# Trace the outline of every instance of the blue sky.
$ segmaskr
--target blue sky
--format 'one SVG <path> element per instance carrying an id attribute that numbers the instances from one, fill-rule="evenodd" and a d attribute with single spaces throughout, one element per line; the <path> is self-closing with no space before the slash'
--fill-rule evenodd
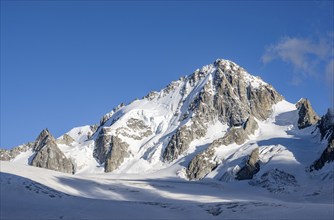
<path id="1" fill-rule="evenodd" d="M 159 90 L 172 81 L 182 76 L 191 74 L 194 70 L 219 58 L 229 59 L 241 65 L 253 75 L 257 75 L 274 86 L 288 101 L 295 103 L 302 97 L 308 97 L 319 115 L 325 114 L 327 108 L 333 105 L 333 43 L 334 35 L 333 1 L 186 1 L 1 1 L 1 147 L 9 148 L 35 139 L 41 130 L 47 127 L 57 137 L 74 127 L 99 122 L 100 117 L 122 102 L 128 103 L 136 98 L 141 98 L 152 90 Z"/>

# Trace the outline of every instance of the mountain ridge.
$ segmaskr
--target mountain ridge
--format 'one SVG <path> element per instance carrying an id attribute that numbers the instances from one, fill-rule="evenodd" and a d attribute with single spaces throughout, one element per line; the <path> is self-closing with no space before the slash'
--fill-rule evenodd
<path id="1" fill-rule="evenodd" d="M 158 92 L 154 91 L 145 96 L 140 100 L 135 100 L 127 105 L 121 104 L 102 117 L 99 124 L 75 128 L 60 137 L 45 144 L 39 137 L 50 131 L 44 129 L 35 141 L 10 150 L 0 150 L 0 160 L 10 160 L 14 162 L 19 160 L 24 163 L 69 173 L 112 172 L 127 173 L 154 172 L 172 167 L 177 169 L 168 175 L 180 175 L 191 180 L 198 180 L 209 176 L 226 165 L 226 157 L 233 157 L 237 152 L 227 155 L 220 155 L 223 148 L 229 146 L 247 147 L 249 157 L 256 148 L 260 153 L 252 163 L 244 162 L 229 168 L 223 173 L 214 178 L 223 179 L 230 175 L 235 179 L 252 178 L 256 173 L 249 171 L 254 169 L 255 164 L 261 164 L 261 147 L 255 148 L 246 143 L 263 141 L 257 139 L 265 126 L 271 129 L 275 127 L 282 131 L 282 137 L 298 135 L 311 128 L 322 135 L 320 123 L 324 124 L 324 119 L 320 120 L 307 99 L 302 99 L 296 105 L 286 102 L 283 97 L 269 84 L 254 76 L 232 61 L 217 59 L 214 63 L 204 66 L 188 76 L 182 77 L 178 80 L 174 81 Z M 324 164 L 332 161 L 333 156 L 331 152 L 326 158 L 321 160 Z M 280 118 L 275 108 L 282 108 L 282 114 L 288 116 Z M 33 148 L 31 143 L 38 144 L 41 140 L 43 145 Z M 318 159 L 314 157 L 313 161 L 309 161 L 308 167 Z M 54 157 L 52 162 L 47 162 L 50 156 Z M 326 128 L 326 133 L 334 132 Z M 63 164 L 68 164 L 63 168 L 58 168 Z M 246 168 L 247 174 L 241 175 Z M 257 166 L 256 170 L 261 169 L 261 165 Z M 44 148 L 43 154 L 40 152 Z M 246 165 L 240 168 L 242 164 Z"/>

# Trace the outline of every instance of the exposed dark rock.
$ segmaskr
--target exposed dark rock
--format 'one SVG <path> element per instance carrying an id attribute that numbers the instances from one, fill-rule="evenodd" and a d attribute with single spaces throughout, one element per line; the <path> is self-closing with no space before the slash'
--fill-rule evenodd
<path id="1" fill-rule="evenodd" d="M 241 168 L 237 174 L 236 173 L 236 178 L 237 180 L 241 180 L 252 179 L 255 174 L 260 171 L 259 156 L 259 148 L 255 148 L 251 153 L 245 166 Z"/>
<path id="2" fill-rule="evenodd" d="M 116 112 L 125 106 L 125 104 L 123 103 L 121 103 L 110 112 L 104 115 L 100 120 L 100 125 L 96 127 L 95 131 L 94 132 L 101 126 L 105 124 L 114 114 Z"/>
<path id="3" fill-rule="evenodd" d="M 258 125 L 253 116 L 250 116 L 244 124 L 243 126 L 236 128 L 231 128 L 224 136 L 224 137 L 216 140 L 205 150 L 195 156 L 191 161 L 188 166 L 187 171 L 187 175 L 189 179 L 194 180 L 202 179 L 204 177 L 218 166 L 218 162 L 214 160 L 214 156 L 215 148 L 224 145 L 229 145 L 233 143 L 241 144 L 245 142 L 248 137 L 248 135 L 253 134 L 256 129 L 258 129 Z"/>
<path id="4" fill-rule="evenodd" d="M 99 126 L 98 124 L 93 124 L 95 125 L 90 125 L 90 129 L 92 133 L 95 133 L 97 130 Z"/>
<path id="5" fill-rule="evenodd" d="M 248 139 L 249 135 L 253 134 L 258 127 L 258 125 L 253 116 L 250 116 L 244 124 L 243 126 L 237 127 L 233 127 L 225 134 L 223 138 L 221 138 L 214 142 L 214 143 L 216 146 L 225 145 L 229 145 L 233 143 L 239 144 L 239 145 L 243 143 Z"/>
<path id="6" fill-rule="evenodd" d="M 48 129 L 46 129 L 42 130 L 42 131 L 34 142 L 33 145 L 33 149 L 34 151 L 38 151 L 46 145 L 46 144 L 49 139 L 54 139 L 50 133 Z"/>
<path id="7" fill-rule="evenodd" d="M 111 172 L 119 167 L 124 160 L 125 158 L 129 156 L 129 154 L 127 150 L 128 149 L 128 145 L 126 142 L 122 142 L 120 138 L 109 133 L 110 129 L 106 127 L 105 127 L 101 129 L 101 130 L 98 137 L 95 142 L 94 154 L 93 155 L 97 161 L 101 164 L 103 164 L 104 162 L 105 172 Z"/>
<path id="8" fill-rule="evenodd" d="M 108 128 L 102 128 L 99 133 L 97 138 L 95 141 L 95 146 L 93 154 L 94 158 L 100 163 L 104 163 L 109 152 L 111 148 L 112 143 L 112 135 L 108 134 L 109 130 Z"/>
<path id="9" fill-rule="evenodd" d="M 327 113 L 323 116 L 322 117 L 317 126 L 321 134 L 321 140 L 326 139 L 329 141 L 333 140 L 334 138 L 334 109 L 328 109 Z"/>
<path id="10" fill-rule="evenodd" d="M 187 175 L 188 179 L 193 180 L 198 180 L 203 178 L 204 177 L 218 166 L 217 162 L 213 160 L 215 150 L 211 147 L 209 147 L 209 148 L 201 153 L 197 154 L 191 161 L 188 166 L 187 173 Z"/>
<path id="11" fill-rule="evenodd" d="M 164 162 L 170 162 L 174 160 L 188 149 L 190 142 L 197 138 L 205 136 L 206 132 L 206 126 L 196 117 L 197 118 L 193 118 L 193 123 L 189 126 L 183 126 L 176 131 L 176 132 L 171 138 L 164 152 L 162 157 Z"/>
<path id="12" fill-rule="evenodd" d="M 74 165 L 60 150 L 57 146 L 56 142 L 54 138 L 49 132 L 46 128 L 40 134 L 34 143 L 33 149 L 37 152 L 36 153 L 31 163 L 31 165 L 38 167 L 49 169 L 61 172 L 70 173 L 75 173 L 74 166 Z"/>
<path id="13" fill-rule="evenodd" d="M 126 122 L 126 126 L 123 126 L 116 129 L 116 134 L 117 136 L 122 135 L 122 136 L 131 138 L 135 140 L 140 140 L 153 134 L 153 133 L 150 127 L 146 125 L 144 121 L 138 119 L 132 118 L 131 118 Z"/>
<path id="14" fill-rule="evenodd" d="M 5 161 L 9 161 L 13 159 L 18 155 L 23 152 L 25 152 L 32 148 L 32 143 L 28 143 L 14 148 L 9 150 L 10 149 L 0 149 L 0 160 Z"/>
<path id="15" fill-rule="evenodd" d="M 158 97 L 159 93 L 155 91 L 151 91 L 150 93 L 143 97 L 144 98 L 148 99 L 150 101 L 157 97 Z"/>
<path id="16" fill-rule="evenodd" d="M 64 134 L 62 137 L 62 138 L 57 139 L 56 142 L 59 144 L 64 144 L 70 146 L 71 146 L 74 141 L 75 143 L 75 140 L 70 136 L 68 134 Z"/>
<path id="17" fill-rule="evenodd" d="M 111 139 L 110 147 L 111 147 L 106 158 L 105 165 L 105 172 L 111 172 L 118 168 L 123 162 L 125 158 L 129 156 L 128 150 L 128 146 L 130 146 L 125 142 L 121 142 L 123 141 L 119 138 L 115 136 L 112 136 Z"/>
<path id="18" fill-rule="evenodd" d="M 311 171 L 315 170 L 319 170 L 322 169 L 325 164 L 334 161 L 334 110 L 328 109 L 327 113 L 322 117 L 318 124 L 318 126 L 321 136 L 321 140 L 326 139 L 328 142 L 327 146 L 325 149 L 322 153 L 319 159 L 318 159 L 311 165 L 310 169 Z"/>
<path id="19" fill-rule="evenodd" d="M 315 161 L 311 167 L 311 171 L 316 170 L 320 170 L 326 163 L 333 162 L 334 160 L 334 140 L 332 140 L 328 145 L 321 155 L 319 159 Z"/>
<path id="20" fill-rule="evenodd" d="M 315 124 L 319 121 L 320 118 L 319 117 L 315 112 L 312 107 L 308 99 L 306 99 L 302 98 L 296 105 L 296 106 L 298 110 L 299 117 L 298 122 L 298 128 L 301 129 L 308 127 Z"/>
<path id="21" fill-rule="evenodd" d="M 284 98 L 274 90 L 272 86 L 264 83 L 258 86 L 252 86 L 247 79 L 245 70 L 233 63 L 221 60 L 215 61 L 216 70 L 214 73 L 212 83 L 209 79 L 202 90 L 193 100 L 190 105 L 188 110 L 192 123 L 191 127 L 186 125 L 177 130 L 173 135 L 165 149 L 162 158 L 164 162 L 171 162 L 188 149 L 189 145 L 194 139 L 205 136 L 207 129 L 207 124 L 213 123 L 217 120 L 232 127 L 236 127 L 245 124 L 246 120 L 252 115 L 261 120 L 267 119 L 272 112 L 272 106 Z M 236 128 L 231 128 L 230 137 L 225 138 L 226 144 L 233 141 L 237 143 L 241 143 L 245 140 L 243 131 Z M 190 82 L 196 82 L 208 73 L 197 71 L 190 76 Z M 195 127 L 193 124 L 201 125 Z M 234 139 L 229 141 L 228 138 Z"/>

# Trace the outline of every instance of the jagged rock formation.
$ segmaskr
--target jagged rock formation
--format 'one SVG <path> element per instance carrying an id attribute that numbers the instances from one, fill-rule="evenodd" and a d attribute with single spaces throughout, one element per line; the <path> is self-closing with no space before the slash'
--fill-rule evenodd
<path id="1" fill-rule="evenodd" d="M 62 137 L 62 138 L 56 140 L 57 143 L 60 144 L 64 144 L 70 146 L 71 146 L 74 141 L 75 143 L 75 141 L 72 137 L 67 134 L 64 134 Z"/>
<path id="2" fill-rule="evenodd" d="M 216 140 L 205 150 L 194 157 L 191 161 L 188 166 L 187 173 L 188 178 L 192 180 L 196 180 L 201 179 L 216 168 L 220 162 L 214 160 L 215 148 L 223 145 L 227 146 L 233 143 L 241 144 L 245 142 L 248 137 L 248 135 L 253 134 L 256 129 L 258 129 L 258 125 L 253 116 L 250 116 L 242 127 L 233 127 L 226 133 L 224 137 Z"/>
<path id="3" fill-rule="evenodd" d="M 311 171 L 315 170 L 319 170 L 324 167 L 325 164 L 334 161 L 334 139 L 330 141 L 332 142 L 327 143 L 329 144 L 328 145 L 321 155 L 319 159 L 315 161 L 311 167 Z"/>
<path id="4" fill-rule="evenodd" d="M 212 144 L 212 145 L 202 152 L 196 155 L 191 161 L 188 166 L 187 171 L 186 170 L 188 179 L 193 180 L 197 180 L 201 179 L 216 168 L 219 164 L 218 161 L 215 161 L 214 158 L 215 151 L 213 145 L 215 144 Z"/>
<path id="5" fill-rule="evenodd" d="M 111 172 L 118 168 L 123 162 L 125 158 L 129 156 L 129 152 L 127 151 L 128 147 L 128 144 L 124 142 L 119 138 L 115 136 L 112 136 L 111 138 L 110 147 L 111 147 L 106 158 L 105 165 L 105 172 Z"/>
<path id="6" fill-rule="evenodd" d="M 63 153 L 57 146 L 56 142 L 54 138 L 47 129 L 44 129 L 40 134 L 34 143 L 33 148 L 33 150 L 37 152 L 32 160 L 31 165 L 38 167 L 49 169 L 61 172 L 70 173 L 75 173 L 74 166 L 74 165 Z"/>
<path id="7" fill-rule="evenodd" d="M 308 99 L 301 98 L 297 103 L 296 106 L 298 110 L 299 119 L 298 120 L 298 128 L 301 129 L 308 127 L 315 124 L 319 121 L 320 118 L 319 117 L 315 112 L 312 107 Z"/>
<path id="8" fill-rule="evenodd" d="M 320 129 L 321 139 L 327 139 L 328 143 L 327 147 L 326 148 L 321 155 L 319 159 L 314 162 L 311 166 L 310 170 L 312 171 L 321 169 L 326 163 L 333 162 L 334 160 L 334 110 L 328 109 L 327 113 L 321 119 L 318 125 L 319 131 Z"/>
<path id="9" fill-rule="evenodd" d="M 123 103 L 121 103 L 110 112 L 104 115 L 100 120 L 100 125 L 96 127 L 95 131 L 96 130 L 99 129 L 97 128 L 104 125 L 114 114 L 116 112 L 120 109 L 124 107 L 126 105 Z"/>
<path id="10" fill-rule="evenodd" d="M 251 153 L 244 167 L 242 167 L 236 175 L 236 179 L 239 180 L 241 180 L 252 179 L 255 174 L 260 171 L 259 156 L 259 148 L 255 148 Z"/>
<path id="11" fill-rule="evenodd" d="M 330 140 L 334 139 L 334 109 L 328 109 L 327 113 L 323 116 L 319 122 L 318 126 L 317 126 L 320 132 L 321 136 L 321 140 L 325 139 Z"/>
<path id="12" fill-rule="evenodd" d="M 150 127 L 146 125 L 145 125 L 144 121 L 138 119 L 132 118 L 131 118 L 126 122 L 126 126 L 116 129 L 116 135 L 122 135 L 122 136 L 131 138 L 135 140 L 141 140 L 146 137 L 150 136 L 153 133 Z"/>
<path id="13" fill-rule="evenodd" d="M 94 158 L 96 158 L 98 162 L 102 164 L 106 161 L 107 155 L 108 155 L 112 145 L 112 135 L 111 135 L 107 133 L 111 130 L 105 127 L 101 129 L 96 140 L 95 139 Z"/>
<path id="14" fill-rule="evenodd" d="M 185 125 L 176 131 L 171 138 L 163 154 L 163 162 L 170 162 L 174 160 L 186 150 L 194 139 L 205 136 L 207 128 L 207 124 L 212 123 L 217 119 L 222 123 L 226 123 L 232 127 L 242 125 L 252 115 L 257 118 L 263 120 L 269 116 L 272 110 L 272 105 L 284 98 L 279 94 L 268 84 L 261 84 L 253 87 L 249 82 L 245 70 L 233 63 L 228 63 L 223 60 L 217 60 L 214 65 L 216 69 L 212 80 L 208 80 L 199 94 L 191 104 L 188 110 L 193 116 L 191 126 Z M 196 71 L 190 78 L 190 82 L 196 82 L 198 79 L 206 76 L 205 72 Z"/>
<path id="15" fill-rule="evenodd" d="M 241 67 L 230 61 L 217 59 L 214 63 L 203 67 L 192 74 L 172 82 L 165 88 L 158 92 L 151 92 L 142 99 L 134 101 L 127 105 L 121 104 L 107 114 L 102 117 L 98 125 L 73 128 L 55 142 L 47 130 L 43 131 L 34 142 L 9 151 L 5 150 L 0 151 L 2 159 L 10 160 L 18 155 L 16 162 L 24 162 L 33 160 L 33 165 L 65 172 L 74 172 L 75 168 L 81 173 L 100 171 L 104 168 L 105 173 L 115 171 L 128 173 L 149 172 L 169 167 L 182 166 L 181 171 L 177 171 L 178 176 L 192 180 L 200 180 L 209 174 L 215 178 L 230 181 L 252 178 L 259 168 L 258 149 L 253 151 L 248 159 L 243 152 L 254 148 L 252 144 L 258 144 L 261 151 L 261 169 L 265 169 L 267 164 L 272 157 L 286 150 L 288 160 L 294 161 L 293 152 L 289 151 L 286 140 L 292 136 L 296 135 L 306 138 L 303 144 L 313 144 L 308 142 L 310 136 L 305 134 L 309 129 L 301 131 L 294 128 L 297 118 L 295 105 L 283 100 L 282 96 L 276 92 L 272 86 L 249 74 Z M 318 125 L 322 138 L 329 141 L 327 149 L 319 160 L 315 162 L 314 169 L 319 169 L 326 163 L 332 160 L 333 145 L 331 141 L 333 136 L 332 127 L 325 115 Z M 312 125 L 318 120 L 308 100 L 302 99 L 297 105 L 299 116 L 299 129 Z M 274 172 L 275 177 L 281 172 Z M 218 166 L 217 173 L 213 172 Z"/>
<path id="16" fill-rule="evenodd" d="M 11 151 L 5 150 L 0 150 L 1 156 L 1 160 L 10 160 L 14 158 L 19 154 L 26 151 L 31 150 L 35 153 L 34 154 L 32 161 L 29 161 L 31 165 L 38 167 L 54 170 L 67 173 L 73 173 L 75 172 L 74 168 L 74 164 L 64 155 L 58 147 L 54 138 L 47 129 L 44 129 L 39 135 L 35 141 L 12 149 Z M 70 137 L 64 138 L 69 141 Z"/>
<path id="17" fill-rule="evenodd" d="M 32 148 L 31 147 L 32 143 L 29 143 L 22 145 L 9 150 L 5 149 L 0 149 L 0 160 L 5 161 L 9 161 L 14 158 L 21 153 L 24 152 L 25 152 Z"/>
<path id="18" fill-rule="evenodd" d="M 175 134 L 173 135 L 166 148 L 166 149 L 163 154 L 163 161 L 166 162 L 171 162 L 188 149 L 190 143 L 195 139 L 204 136 L 206 131 L 204 125 L 196 120 L 194 120 L 194 123 L 189 126 L 183 126 L 177 130 Z"/>
<path id="19" fill-rule="evenodd" d="M 94 156 L 100 164 L 104 163 L 105 171 L 106 172 L 111 172 L 119 167 L 124 160 L 125 158 L 129 156 L 129 154 L 127 150 L 128 146 L 128 144 L 124 142 L 118 137 L 109 133 L 110 129 L 106 128 L 102 128 L 100 132 L 98 137 L 95 142 L 94 155 Z"/>

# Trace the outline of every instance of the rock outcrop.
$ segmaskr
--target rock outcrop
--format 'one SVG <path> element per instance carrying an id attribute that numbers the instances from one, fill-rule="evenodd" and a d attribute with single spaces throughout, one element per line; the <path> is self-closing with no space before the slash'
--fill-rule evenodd
<path id="1" fill-rule="evenodd" d="M 192 124 L 189 126 L 185 125 L 178 129 L 174 135 L 171 138 L 164 152 L 162 157 L 164 162 L 170 162 L 174 160 L 188 149 L 189 145 L 194 139 L 199 138 L 204 136 L 206 132 L 206 128 L 205 125 L 196 119 L 194 119 Z"/>
<path id="2" fill-rule="evenodd" d="M 74 141 L 75 143 L 75 141 L 72 137 L 67 134 L 65 134 L 60 138 L 55 141 L 59 144 L 64 144 L 70 146 L 71 146 Z"/>
<path id="3" fill-rule="evenodd" d="M 334 160 L 334 110 L 328 109 L 327 113 L 322 117 L 318 125 L 319 130 L 321 135 L 321 140 L 326 139 L 328 142 L 327 146 L 323 152 L 322 153 L 319 159 L 318 159 L 311 165 L 310 169 L 311 171 L 315 170 L 319 170 L 323 168 L 326 163 L 333 162 Z"/>
<path id="4" fill-rule="evenodd" d="M 255 132 L 258 128 L 258 125 L 253 116 L 250 116 L 244 124 L 243 126 L 239 127 L 234 127 L 229 130 L 224 136 L 224 137 L 216 140 L 205 150 L 194 157 L 189 164 L 187 170 L 187 175 L 188 179 L 193 180 L 198 180 L 203 178 L 209 173 L 215 169 L 219 165 L 219 161 L 214 160 L 215 152 L 215 148 L 223 145 L 227 146 L 233 143 L 241 144 L 245 142 L 249 136 Z"/>
<path id="5" fill-rule="evenodd" d="M 42 168 L 44 168 L 61 172 L 74 174 L 75 172 L 74 165 L 63 153 L 58 147 L 54 138 L 46 128 L 40 134 L 34 143 L 33 148 L 36 153 L 34 157 L 31 162 L 31 165 Z"/>
<path id="6" fill-rule="evenodd" d="M 321 155 L 319 159 L 315 161 L 311 167 L 311 171 L 315 170 L 319 170 L 324 167 L 325 164 L 334 161 L 334 140 L 332 140 L 327 146 Z"/>
<path id="7" fill-rule="evenodd" d="M 236 175 L 236 179 L 239 180 L 241 180 L 252 179 L 255 174 L 260 171 L 259 156 L 259 148 L 255 148 L 251 153 L 245 165 L 245 166 L 242 167 Z"/>
<path id="8" fill-rule="evenodd" d="M 242 68 L 231 62 L 223 60 L 217 60 L 215 63 L 215 71 L 213 75 L 213 80 L 208 80 L 198 95 L 193 100 L 189 107 L 191 125 L 185 125 L 176 131 L 172 136 L 166 147 L 162 157 L 164 162 L 171 162 L 188 149 L 190 143 L 195 139 L 205 136 L 207 129 L 207 124 L 213 123 L 218 120 L 222 123 L 234 127 L 243 125 L 252 114 L 255 118 L 263 120 L 268 118 L 272 111 L 272 106 L 284 98 L 274 90 L 270 85 L 265 83 L 254 85 L 250 82 L 248 73 Z M 207 72 L 196 71 L 190 78 L 189 81 L 197 81 L 207 75 Z M 238 133 L 233 134 L 238 136 Z"/>
<path id="9" fill-rule="evenodd" d="M 32 147 L 32 143 L 26 143 L 28 144 L 21 145 L 12 149 L 8 150 L 9 149 L 0 149 L 0 160 L 3 161 L 9 161 L 13 159 L 18 155 L 23 152 L 25 152 L 31 149 Z"/>
<path id="10" fill-rule="evenodd" d="M 320 132 L 321 136 L 321 140 L 326 139 L 329 141 L 334 139 L 334 109 L 328 109 L 327 113 L 323 116 L 319 122 L 318 126 L 317 126 Z"/>
<path id="11" fill-rule="evenodd" d="M 129 145 L 121 140 L 120 138 L 116 136 L 111 134 L 109 128 L 102 128 L 100 132 L 98 137 L 95 142 L 94 156 L 97 161 L 101 164 L 105 163 L 104 164 L 105 172 L 111 172 L 118 168 L 124 160 L 125 158 L 129 156 L 128 147 Z"/>
<path id="12" fill-rule="evenodd" d="M 111 147 L 108 154 L 106 158 L 105 165 L 105 172 L 111 172 L 118 168 L 123 162 L 125 158 L 126 158 L 129 156 L 128 147 L 129 145 L 121 140 L 121 139 L 115 136 L 112 136 L 111 138 L 110 147 Z"/>
<path id="13" fill-rule="evenodd" d="M 110 130 L 111 129 L 105 127 L 101 129 L 96 140 L 95 141 L 95 146 L 93 154 L 94 158 L 101 164 L 102 164 L 106 161 L 107 155 L 108 155 L 112 145 L 112 135 L 108 133 Z"/>
<path id="14" fill-rule="evenodd" d="M 320 118 L 319 117 L 315 112 L 312 107 L 308 99 L 305 99 L 303 98 L 297 102 L 296 106 L 298 110 L 299 119 L 298 120 L 298 128 L 301 129 L 308 127 L 315 124 L 319 121 Z"/>
<path id="15" fill-rule="evenodd" d="M 191 180 L 198 180 L 203 178 L 209 173 L 215 169 L 219 164 L 220 163 L 214 160 L 214 156 L 215 152 L 214 147 L 210 146 L 206 149 L 206 150 L 196 155 L 190 162 L 186 171 L 187 175 L 187 178 Z"/>
<path id="16" fill-rule="evenodd" d="M 131 138 L 135 140 L 140 140 L 153 134 L 153 133 L 150 127 L 146 125 L 145 125 L 144 121 L 135 118 L 131 118 L 126 122 L 126 126 L 120 127 L 116 129 L 116 135 L 122 135 L 122 136 Z"/>

